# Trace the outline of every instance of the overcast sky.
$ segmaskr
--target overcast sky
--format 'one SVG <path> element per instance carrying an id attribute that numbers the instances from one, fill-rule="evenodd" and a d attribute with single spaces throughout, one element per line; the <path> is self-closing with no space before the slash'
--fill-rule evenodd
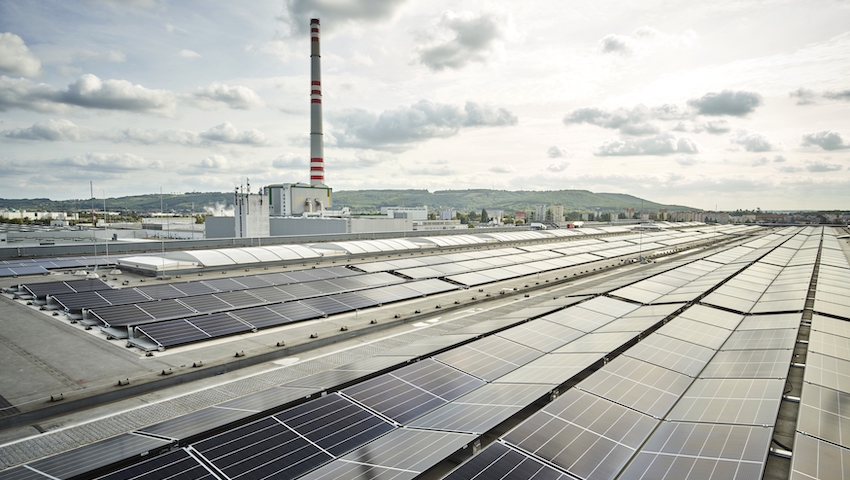
<path id="1" fill-rule="evenodd" d="M 429 190 L 483 188 L 518 190 L 580 189 L 633 194 L 655 201 L 712 209 L 850 209 L 850 2 L 745 0 L 700 2 L 669 0 L 620 1 L 308 0 L 232 2 L 143 0 L 132 1 L 2 0 L 0 10 L 0 198 L 88 198 L 92 180 L 96 197 L 165 192 L 228 191 L 250 179 L 252 192 L 269 183 L 309 181 L 309 18 L 321 17 L 326 181 L 334 190 L 419 188 Z"/>

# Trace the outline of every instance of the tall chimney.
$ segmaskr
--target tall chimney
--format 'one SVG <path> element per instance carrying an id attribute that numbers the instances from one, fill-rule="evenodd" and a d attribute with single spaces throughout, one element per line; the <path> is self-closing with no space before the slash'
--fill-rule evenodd
<path id="1" fill-rule="evenodd" d="M 320 58 L 320 24 L 319 19 L 311 19 L 311 132 L 310 136 L 311 146 L 310 173 L 310 185 L 324 185 L 324 168 L 322 114 L 321 71 Z"/>

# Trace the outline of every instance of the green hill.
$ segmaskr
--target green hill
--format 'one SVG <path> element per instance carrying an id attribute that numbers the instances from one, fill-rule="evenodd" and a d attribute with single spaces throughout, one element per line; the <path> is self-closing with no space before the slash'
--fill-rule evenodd
<path id="1" fill-rule="evenodd" d="M 507 211 L 530 211 L 537 205 L 562 204 L 566 212 L 592 212 L 598 209 L 604 212 L 622 211 L 629 207 L 639 211 L 656 211 L 661 208 L 666 208 L 670 211 L 682 211 L 697 210 L 691 207 L 661 204 L 626 194 L 596 193 L 584 190 L 531 191 L 514 191 L 485 189 L 428 191 L 411 189 L 407 190 L 374 190 L 334 191 L 334 208 L 349 207 L 353 213 L 377 213 L 382 206 L 418 206 L 427 205 L 432 212 L 444 208 L 452 208 L 462 212 L 479 211 L 483 209 L 501 209 Z M 105 199 L 107 210 L 139 214 L 159 212 L 161 200 L 165 211 L 178 213 L 203 212 L 207 209 L 217 210 L 233 205 L 233 192 L 190 192 L 183 194 L 156 194 L 110 198 Z M 30 199 L 0 199 L 0 208 L 36 211 L 87 211 L 91 209 L 92 199 L 56 201 L 45 198 Z M 95 209 L 102 210 L 104 199 L 94 199 Z"/>

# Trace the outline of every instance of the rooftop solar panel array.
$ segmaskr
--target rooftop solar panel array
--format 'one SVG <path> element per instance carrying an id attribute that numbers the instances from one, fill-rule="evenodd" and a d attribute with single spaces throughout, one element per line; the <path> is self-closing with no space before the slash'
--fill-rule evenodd
<path id="1" fill-rule="evenodd" d="M 791 479 L 844 478 L 850 471 L 850 395 L 850 342 L 850 321 L 815 314 L 812 318 L 808 352 L 792 459 Z"/>
<path id="2" fill-rule="evenodd" d="M 761 478 L 801 314 L 746 315 L 699 304 L 681 311 L 682 304 L 642 305 L 599 296 L 576 305 L 558 304 L 489 322 L 505 326 L 497 333 L 345 388 L 336 394 L 309 402 L 245 426 L 194 443 L 184 452 L 159 461 L 174 466 L 175 477 L 194 469 L 198 457 L 219 476 L 303 475 L 307 478 L 415 478 L 533 402 L 545 399 L 548 391 L 593 366 L 602 367 L 452 473 L 449 478 L 505 478 L 587 478 L 707 478 L 712 474 L 727 478 Z M 814 315 L 806 381 L 828 391 L 850 388 L 849 368 L 838 365 L 850 356 L 850 330 L 837 318 Z M 377 372 L 394 364 L 390 354 L 331 374 L 304 379 L 300 384 L 279 388 L 294 396 L 327 385 L 353 382 L 359 373 Z M 771 257 L 776 263 L 791 258 L 782 266 L 761 262 L 753 275 L 768 272 L 770 286 L 787 270 L 808 264 L 792 265 L 794 254 Z M 797 448 L 837 449 L 839 459 L 845 446 L 809 436 L 797 442 Z M 340 435 L 318 425 L 344 417 L 359 425 Z M 814 466 L 795 463 L 794 476 L 837 470 L 817 459 Z M 753 262 L 787 239 L 787 235 L 755 243 Z M 460 330 L 447 341 L 468 342 L 474 337 Z M 603 360 L 625 348 L 624 354 L 603 366 Z M 422 347 L 437 350 L 447 343 L 436 342 Z M 803 238 L 796 244 L 809 248 L 813 241 Z M 244 399 L 267 406 L 267 399 Z M 677 316 L 656 330 L 669 315 Z M 835 405 L 830 398 L 819 405 Z"/>
<path id="3" fill-rule="evenodd" d="M 248 290 L 213 293 L 204 292 L 197 295 L 143 302 L 133 304 L 139 311 L 147 315 L 142 315 L 124 305 L 89 308 L 86 313 L 86 318 L 96 318 L 108 327 L 119 327 L 135 325 L 154 321 L 181 318 L 208 313 L 218 312 L 282 301 L 308 298 L 353 289 L 364 289 L 376 284 L 392 284 L 404 281 L 386 273 L 377 273 L 358 276 L 347 280 L 346 285 L 339 285 L 330 280 L 320 280 L 299 284 L 292 284 Z M 360 282 L 367 277 L 376 277 Z M 186 285 L 180 285 L 184 290 Z M 192 284 L 198 286 L 203 284 Z"/>
<path id="4" fill-rule="evenodd" d="M 128 342 L 147 348 L 135 338 L 142 337 L 149 340 L 158 347 L 164 348 L 277 326 L 375 306 L 385 303 L 453 290 L 455 286 L 435 279 L 355 292 L 350 292 L 281 303 L 244 308 L 204 315 L 192 315 L 171 320 L 157 321 L 148 310 L 141 310 L 148 304 L 110 307 L 113 311 L 113 318 L 120 319 L 114 324 L 121 325 L 121 318 L 132 319 L 132 323 L 123 323 L 133 326 L 133 337 Z M 167 314 L 178 311 L 162 309 Z M 143 314 L 150 315 L 150 320 L 144 319 Z M 418 283 L 428 283 L 420 287 Z"/>

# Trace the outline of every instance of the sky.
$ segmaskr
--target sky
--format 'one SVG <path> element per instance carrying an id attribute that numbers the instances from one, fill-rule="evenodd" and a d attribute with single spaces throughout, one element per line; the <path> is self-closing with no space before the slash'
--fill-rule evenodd
<path id="1" fill-rule="evenodd" d="M 266 184 L 309 181 L 310 18 L 320 17 L 326 183 L 335 190 L 384 189 L 466 189 L 543 190 L 572 189 L 631 194 L 657 202 L 714 210 L 850 209 L 850 0 L 775 1 L 759 0 L 695 2 L 691 0 L 593 1 L 254 0 L 250 2 L 141 0 L 0 0 L 0 198 L 89 199 L 91 181 L 97 198 L 172 192 L 230 191 L 243 184 L 254 192 Z"/>

